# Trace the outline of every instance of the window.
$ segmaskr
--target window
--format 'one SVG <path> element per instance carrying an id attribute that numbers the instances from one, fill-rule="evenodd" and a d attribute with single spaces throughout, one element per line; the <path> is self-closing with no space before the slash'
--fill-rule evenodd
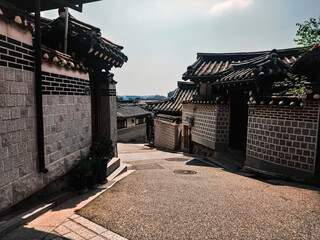
<path id="1" fill-rule="evenodd" d="M 139 117 L 136 119 L 136 123 L 137 125 L 140 124 L 145 123 L 145 117 Z"/>
<path id="2" fill-rule="evenodd" d="M 127 127 L 126 120 L 117 120 L 117 129 L 126 128 Z"/>

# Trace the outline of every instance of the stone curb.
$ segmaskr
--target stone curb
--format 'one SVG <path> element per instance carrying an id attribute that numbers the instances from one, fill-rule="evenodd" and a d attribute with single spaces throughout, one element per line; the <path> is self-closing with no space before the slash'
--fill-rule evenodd
<path id="1" fill-rule="evenodd" d="M 0 238 L 4 237 L 5 236 L 9 233 L 23 225 L 33 220 L 39 216 L 46 212 L 67 199 L 71 198 L 71 197 L 76 195 L 76 191 L 72 191 L 53 197 L 49 203 L 44 203 L 16 216 L 9 220 L 1 224 L 0 225 Z"/>

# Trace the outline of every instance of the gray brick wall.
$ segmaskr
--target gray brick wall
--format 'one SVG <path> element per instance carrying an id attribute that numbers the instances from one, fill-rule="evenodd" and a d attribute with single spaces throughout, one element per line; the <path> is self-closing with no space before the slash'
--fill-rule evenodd
<path id="1" fill-rule="evenodd" d="M 296 169 L 312 173 L 314 172 L 316 159 L 317 139 L 319 110 L 320 102 L 312 101 L 308 101 L 305 107 L 301 108 L 261 106 L 255 106 L 255 115 L 249 116 L 248 121 L 247 151 L 246 156 L 262 160 L 273 164 Z"/>
<path id="2" fill-rule="evenodd" d="M 4 67 L 0 67 L 0 211 L 11 205 L 17 197 L 15 192 L 17 192 L 12 183 L 36 170 L 36 161 L 37 157 L 36 152 L 35 110 L 35 104 L 33 87 L 34 81 L 34 77 L 32 72 L 20 70 Z"/>
<path id="3" fill-rule="evenodd" d="M 146 128 L 146 123 L 141 124 L 132 126 L 126 128 L 118 129 L 118 142 L 132 142 L 139 143 L 137 142 L 143 143 L 147 141 Z"/>
<path id="4" fill-rule="evenodd" d="M 155 119 L 154 122 L 154 146 L 160 148 L 171 150 L 177 150 L 179 138 L 178 134 L 178 124 L 174 123 L 172 123 L 157 119 Z"/>
<path id="5" fill-rule="evenodd" d="M 13 36 L 18 36 L 26 42 L 23 43 L 0 34 L 1 51 L 0 70 L 0 212 L 14 205 L 42 188 L 68 172 L 71 168 L 81 151 L 87 152 L 91 141 L 91 111 L 90 96 L 51 96 L 43 95 L 46 163 L 46 168 L 50 171 L 46 174 L 39 173 L 36 140 L 36 119 L 34 69 L 33 47 L 25 43 L 32 43 L 30 32 L 24 32 L 20 29 L 10 28 Z M 59 79 L 77 80 L 82 87 L 88 85 L 71 75 L 78 73 L 70 71 L 68 76 L 59 75 Z M 75 91 L 79 95 L 84 92 Z"/>
<path id="6" fill-rule="evenodd" d="M 192 133 L 192 141 L 196 142 L 212 149 L 215 149 L 216 143 L 228 144 L 229 134 L 229 105 L 198 104 L 183 104 L 182 119 L 184 125 L 188 125 L 187 117 L 194 117 L 194 126 L 192 126 L 191 135 Z"/>
<path id="7" fill-rule="evenodd" d="M 47 167 L 49 171 L 46 175 L 38 172 L 37 160 L 36 133 L 36 115 L 34 89 L 34 73 L 30 71 L 21 70 L 5 67 L 0 67 L 0 212 L 17 203 L 69 171 L 74 163 L 77 156 L 79 156 L 81 151 L 86 151 L 91 143 L 91 109 L 90 96 L 73 96 L 43 95 L 43 102 L 44 106 L 45 158 Z"/>
<path id="8" fill-rule="evenodd" d="M 48 95 L 43 95 L 44 127 L 45 154 L 46 164 L 50 164 L 78 150 L 80 150 L 90 145 L 92 140 L 91 117 L 91 100 L 90 96 L 68 96 Z"/>

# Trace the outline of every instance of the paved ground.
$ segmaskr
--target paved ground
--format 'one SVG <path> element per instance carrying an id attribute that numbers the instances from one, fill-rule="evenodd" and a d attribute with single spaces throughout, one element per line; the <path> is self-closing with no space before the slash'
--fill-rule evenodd
<path id="1" fill-rule="evenodd" d="M 121 144 L 119 150 L 122 160 L 127 161 L 136 166 L 136 171 L 102 194 L 80 210 L 79 214 L 114 232 L 128 239 L 149 239 L 272 239 L 319 239 L 320 233 L 320 190 L 306 186 L 278 181 L 265 182 L 222 170 L 224 169 L 204 166 L 200 161 L 189 159 L 183 162 L 166 161 L 165 158 L 184 157 L 180 154 L 174 154 L 153 150 L 149 150 L 140 145 Z M 190 175 L 176 174 L 174 170 L 195 170 L 197 174 Z"/>
<path id="2" fill-rule="evenodd" d="M 86 193 L 77 195 L 48 211 L 32 221 L 8 234 L 7 236 L 0 239 L 7 240 L 59 240 L 63 239 L 80 240 L 86 239 L 99 240 L 124 240 L 126 239 L 112 232 L 107 229 L 88 220 L 76 214 L 76 211 L 81 208 L 115 184 L 118 180 L 133 172 L 128 170 L 128 172 L 103 185 L 99 185 L 98 188 L 90 190 Z"/>

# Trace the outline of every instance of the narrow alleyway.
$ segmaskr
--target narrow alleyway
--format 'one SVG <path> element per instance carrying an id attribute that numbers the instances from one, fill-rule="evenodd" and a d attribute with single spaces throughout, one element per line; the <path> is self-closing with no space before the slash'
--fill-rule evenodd
<path id="1" fill-rule="evenodd" d="M 142 144 L 119 144 L 119 154 L 122 161 L 132 164 L 125 178 L 121 177 L 81 195 L 76 196 L 57 206 L 30 222 L 7 235 L 6 240 L 21 239 L 82 239 L 129 240 L 197 239 L 319 239 L 320 233 L 320 189 L 314 188 L 304 185 L 274 180 L 263 181 L 243 176 L 241 172 L 232 173 L 218 167 L 209 166 L 197 159 L 178 153 L 172 153 L 146 147 Z"/>
<path id="2" fill-rule="evenodd" d="M 266 182 L 226 171 L 222 169 L 207 166 L 198 160 L 175 153 L 169 153 L 147 148 L 138 144 L 119 144 L 119 151 L 121 159 L 132 164 L 136 171 L 81 209 L 79 214 L 128 239 L 251 239 L 319 239 L 320 233 L 320 190 L 303 185 L 276 181 Z"/>

